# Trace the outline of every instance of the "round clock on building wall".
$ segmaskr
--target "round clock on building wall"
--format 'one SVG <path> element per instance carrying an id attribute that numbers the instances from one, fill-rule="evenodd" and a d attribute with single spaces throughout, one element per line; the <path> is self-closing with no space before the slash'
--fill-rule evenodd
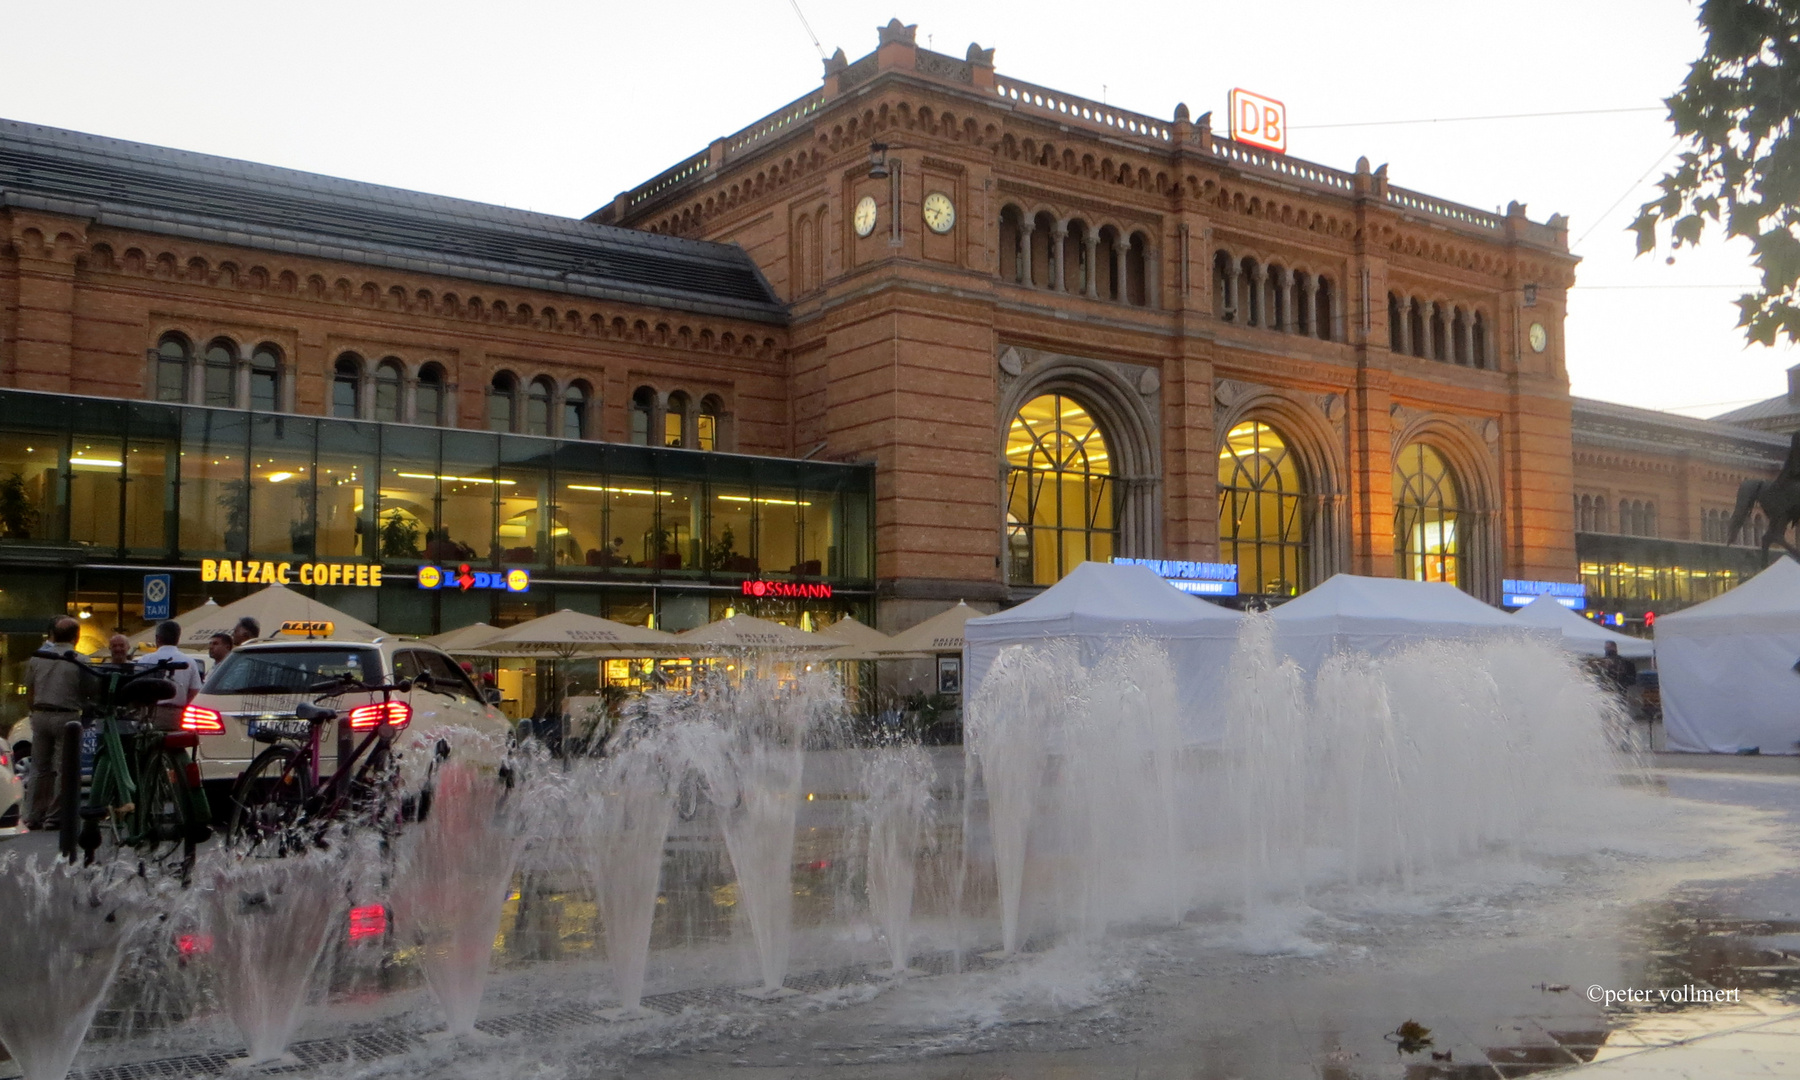
<path id="1" fill-rule="evenodd" d="M 1541 353 L 1547 348 L 1548 340 L 1547 332 L 1542 323 L 1534 322 L 1528 327 L 1528 342 L 1534 352 Z"/>
<path id="2" fill-rule="evenodd" d="M 878 206 L 873 196 L 863 196 L 854 207 L 853 223 L 856 233 L 860 237 L 866 237 L 870 235 L 876 226 L 878 218 Z"/>
<path id="3" fill-rule="evenodd" d="M 941 192 L 934 192 L 927 195 L 922 206 L 924 221 L 932 231 L 941 234 L 948 233 L 955 223 L 955 208 L 949 196 Z"/>

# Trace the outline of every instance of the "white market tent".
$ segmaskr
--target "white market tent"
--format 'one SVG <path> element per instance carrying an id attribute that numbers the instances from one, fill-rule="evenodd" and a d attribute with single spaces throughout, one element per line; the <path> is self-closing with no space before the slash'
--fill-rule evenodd
<path id="1" fill-rule="evenodd" d="M 964 632 L 967 623 L 982 613 L 959 600 L 958 604 L 894 635 L 881 651 L 893 654 L 895 658 L 908 657 L 928 657 L 938 654 L 961 653 L 965 646 Z"/>
<path id="2" fill-rule="evenodd" d="M 972 700 L 984 676 L 1004 647 L 1063 640 L 1079 643 L 1083 664 L 1093 662 L 1108 645 L 1140 636 L 1165 646 L 1175 671 L 1179 696 L 1185 707 L 1181 719 L 1184 738 L 1193 743 L 1217 743 L 1224 731 L 1220 689 L 1236 643 L 1242 616 L 1178 590 L 1144 566 L 1083 562 L 1044 593 L 1011 609 L 968 620 L 964 626 L 965 700 Z"/>
<path id="3" fill-rule="evenodd" d="M 1666 748 L 1674 751 L 1734 753 L 1755 747 L 1763 754 L 1795 754 L 1800 736 L 1800 674 L 1794 667 L 1800 656 L 1800 564 L 1784 556 L 1748 581 L 1709 601 L 1658 618 L 1656 629 Z"/>
<path id="4" fill-rule="evenodd" d="M 1340 651 L 1379 653 L 1428 640 L 1476 640 L 1487 638 L 1551 637 L 1548 632 L 1523 624 L 1448 583 L 1340 574 L 1272 611 L 1277 627 L 1277 646 L 1309 674 L 1315 673 L 1326 658 Z"/>
<path id="5" fill-rule="evenodd" d="M 1561 633 L 1565 650 L 1584 656 L 1601 656 L 1608 641 L 1615 643 L 1621 656 L 1634 660 L 1649 660 L 1655 657 L 1655 647 L 1652 642 L 1612 631 L 1560 604 L 1554 596 L 1541 595 L 1511 615 L 1514 620 L 1523 624 Z"/>
<path id="6" fill-rule="evenodd" d="M 281 637 L 284 623 L 331 623 L 331 633 L 322 636 L 337 640 L 370 642 L 383 633 L 378 628 L 280 584 L 272 584 L 222 607 L 213 600 L 175 616 L 183 631 L 178 646 L 184 649 L 204 650 L 213 634 L 231 632 L 241 617 L 250 616 L 258 621 L 264 639 Z M 134 644 L 154 642 L 154 626 L 131 637 Z"/>

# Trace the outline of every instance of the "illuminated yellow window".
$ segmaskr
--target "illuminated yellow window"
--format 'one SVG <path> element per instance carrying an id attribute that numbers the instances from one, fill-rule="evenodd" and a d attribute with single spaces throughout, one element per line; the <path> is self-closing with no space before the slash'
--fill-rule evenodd
<path id="1" fill-rule="evenodd" d="M 1393 475 L 1397 577 L 1462 585 L 1462 567 L 1458 531 L 1460 500 L 1456 478 L 1440 454 L 1425 443 L 1411 443 L 1399 453 Z"/>
<path id="2" fill-rule="evenodd" d="M 1076 400 L 1059 394 L 1046 394 L 1028 401 L 1013 419 L 1007 438 L 1007 545 L 1010 581 L 1014 584 L 1053 584 L 1084 560 L 1107 561 L 1113 556 L 1117 537 L 1115 497 L 1108 446 L 1096 421 Z"/>
<path id="3" fill-rule="evenodd" d="M 1308 565 L 1307 512 L 1303 481 L 1299 466 L 1279 432 L 1261 421 L 1248 421 L 1231 428 L 1220 451 L 1218 472 L 1221 554 L 1223 561 L 1237 563 L 1239 592 L 1285 595 L 1295 595 L 1305 585 Z"/>
<path id="4" fill-rule="evenodd" d="M 711 451 L 717 449 L 717 417 L 711 413 L 703 411 L 696 418 L 696 434 L 697 448 L 704 451 Z"/>

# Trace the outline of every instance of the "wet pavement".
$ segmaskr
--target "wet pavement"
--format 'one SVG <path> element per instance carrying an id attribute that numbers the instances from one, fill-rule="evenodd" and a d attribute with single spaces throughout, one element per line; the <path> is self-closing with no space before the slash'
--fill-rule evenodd
<path id="1" fill-rule="evenodd" d="M 796 1000 L 758 1005 L 730 992 L 744 966 L 729 870 L 703 842 L 670 845 L 691 888 L 666 895 L 657 922 L 658 949 L 694 963 L 660 970 L 659 1019 L 606 1025 L 590 1005 L 606 976 L 598 970 L 594 904 L 574 873 L 523 873 L 505 915 L 482 1025 L 491 1042 L 451 1048 L 422 1037 L 435 1016 L 409 957 L 367 942 L 341 942 L 332 960 L 329 1001 L 302 1033 L 316 1075 L 412 1076 L 526 1074 L 560 1078 L 734 1076 L 1023 1080 L 1028 1077 L 1315 1078 L 1319 1080 L 1485 1080 L 1581 1068 L 1612 1076 L 1800 1076 L 1800 984 L 1800 803 L 1800 759 L 1659 756 L 1640 783 L 1683 818 L 1720 826 L 1713 852 L 1582 854 L 1496 869 L 1496 880 L 1409 899 L 1338 892 L 1249 930 L 1222 912 L 1195 911 L 1183 927 L 1128 929 L 1090 946 L 1039 943 L 1029 956 L 956 975 L 930 975 L 891 985 L 864 966 L 808 968 L 804 946 L 796 952 Z M 158 998 L 104 1011 L 77 1067 L 96 1077 L 215 1075 L 233 1065 L 230 1036 Z M 801 919 L 821 923 L 846 901 L 827 829 L 803 835 L 796 881 Z M 1 850 L 55 844 L 46 836 L 0 841 Z M 1609 1003 L 1588 1000 L 1595 993 L 1642 997 Z"/>

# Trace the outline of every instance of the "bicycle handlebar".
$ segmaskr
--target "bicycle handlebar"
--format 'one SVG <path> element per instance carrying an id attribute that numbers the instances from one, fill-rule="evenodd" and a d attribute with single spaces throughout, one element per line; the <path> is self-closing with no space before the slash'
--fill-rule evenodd
<path id="1" fill-rule="evenodd" d="M 97 662 L 84 659 L 77 654 L 51 652 L 47 650 L 39 650 L 32 654 L 34 658 L 56 660 L 72 664 L 91 677 L 98 678 L 105 674 L 115 673 L 120 664 L 112 661 Z M 186 670 L 191 666 L 190 662 L 164 658 L 153 663 L 145 664 L 132 661 L 127 662 L 136 670 L 127 673 L 128 681 L 178 670 Z"/>

